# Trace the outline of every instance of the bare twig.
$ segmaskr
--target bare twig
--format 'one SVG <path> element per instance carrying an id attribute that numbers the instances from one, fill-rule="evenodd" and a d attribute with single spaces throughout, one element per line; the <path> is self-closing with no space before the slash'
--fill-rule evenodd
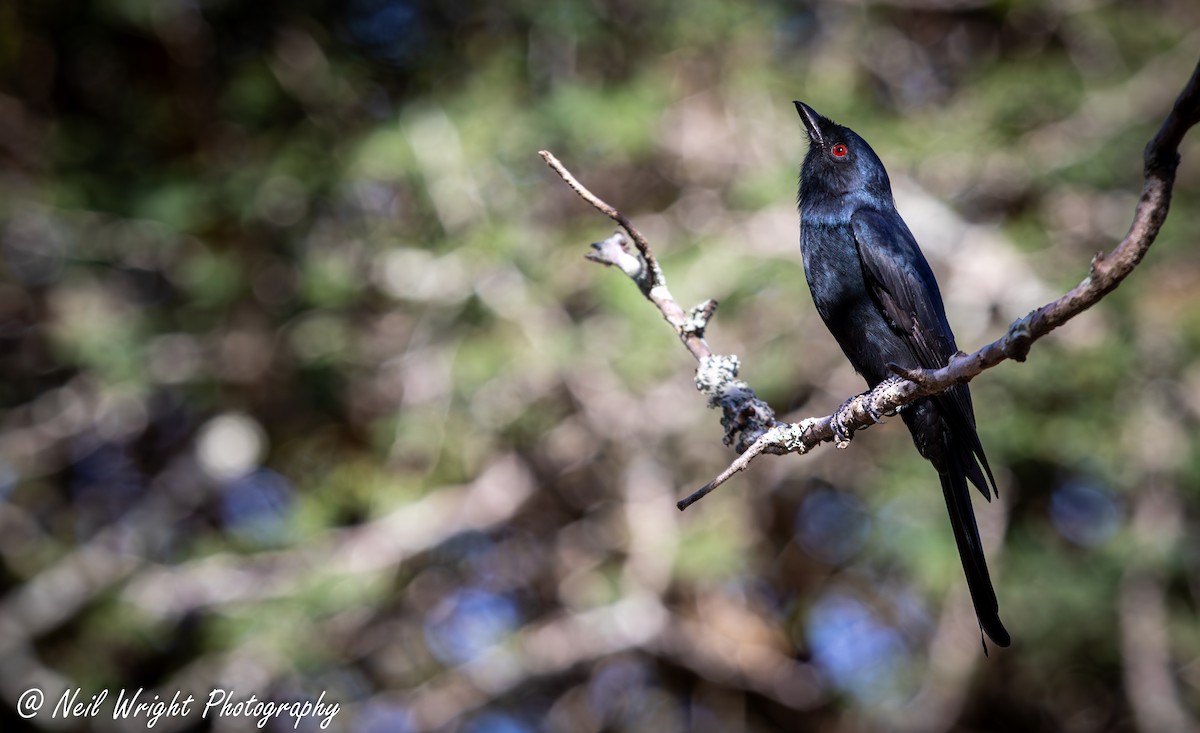
<path id="1" fill-rule="evenodd" d="M 811 428 L 814 421 L 811 419 L 795 424 L 778 423 L 747 448 L 719 475 L 707 484 L 677 503 L 677 508 L 682 511 L 728 480 L 733 475 L 746 469 L 752 460 L 762 453 L 770 451 L 783 453 L 788 452 L 804 453 L 808 450 L 804 436 L 806 431 Z"/>
<path id="2" fill-rule="evenodd" d="M 850 432 L 875 424 L 871 413 L 884 414 L 972 379 L 987 369 L 1009 359 L 1024 361 L 1033 343 L 1091 307 L 1117 287 L 1142 260 L 1166 220 L 1179 157 L 1178 148 L 1186 132 L 1200 121 L 1200 69 L 1198 65 L 1156 135 L 1147 145 L 1144 154 L 1144 185 L 1128 234 L 1109 254 L 1097 253 L 1092 260 L 1088 276 L 1066 294 L 1012 323 L 1003 337 L 970 354 L 959 353 L 943 368 L 932 370 L 893 369 L 901 379 L 859 397 L 849 408 L 845 426 Z M 722 474 L 677 505 L 682 510 L 710 492 L 762 454 L 804 453 L 821 443 L 834 440 L 833 415 L 810 419 L 791 425 L 779 423 L 770 408 L 742 381 L 736 380 L 737 356 L 714 356 L 705 343 L 703 351 L 695 349 L 690 340 L 695 334 L 684 329 L 683 309 L 668 295 L 660 269 L 655 278 L 663 287 L 658 297 L 641 287 L 699 361 L 696 386 L 708 395 L 711 406 L 722 408 L 726 444 L 734 444 L 741 455 Z M 580 196 L 625 228 L 633 238 L 643 258 L 657 268 L 648 244 L 618 211 L 587 190 L 550 153 L 543 151 L 541 156 Z"/>
<path id="3" fill-rule="evenodd" d="M 648 242 L 623 214 L 588 190 L 549 151 L 540 151 L 541 157 L 574 191 L 595 208 L 618 223 L 628 234 L 639 252 L 636 258 L 629 252 L 625 237 L 618 233 L 601 242 L 592 245 L 595 251 L 588 254 L 588 259 L 606 265 L 617 265 L 637 284 L 645 296 L 657 306 L 664 318 L 675 330 L 684 344 L 698 361 L 713 354 L 703 337 L 703 329 L 689 328 L 690 320 L 688 314 L 674 299 L 667 288 L 665 278 Z"/>

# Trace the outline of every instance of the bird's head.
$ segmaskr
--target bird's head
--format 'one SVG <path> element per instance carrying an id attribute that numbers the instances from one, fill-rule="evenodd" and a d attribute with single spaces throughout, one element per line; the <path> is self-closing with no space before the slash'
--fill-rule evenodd
<path id="1" fill-rule="evenodd" d="M 799 195 L 802 210 L 807 210 L 853 203 L 861 205 L 876 202 L 892 203 L 891 185 L 886 170 L 877 155 L 865 140 L 853 131 L 821 115 L 803 102 L 795 101 L 795 105 L 808 133 L 810 146 L 801 168 Z"/>

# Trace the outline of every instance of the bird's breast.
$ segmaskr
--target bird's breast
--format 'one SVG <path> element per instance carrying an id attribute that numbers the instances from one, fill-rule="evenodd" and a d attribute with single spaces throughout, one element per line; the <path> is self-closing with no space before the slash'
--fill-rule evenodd
<path id="1" fill-rule="evenodd" d="M 851 363 L 873 386 L 887 375 L 880 365 L 890 361 L 906 365 L 910 360 L 900 339 L 886 321 L 867 285 L 854 238 L 848 222 L 844 225 L 805 221 L 802 225 L 801 244 L 806 277 L 817 311 Z"/>
<path id="2" fill-rule="evenodd" d="M 801 245 L 804 266 L 808 283 L 818 310 L 828 323 L 830 314 L 861 304 L 864 296 L 869 297 L 854 239 L 848 223 L 844 225 L 833 225 L 817 222 L 803 222 L 802 227 Z"/>

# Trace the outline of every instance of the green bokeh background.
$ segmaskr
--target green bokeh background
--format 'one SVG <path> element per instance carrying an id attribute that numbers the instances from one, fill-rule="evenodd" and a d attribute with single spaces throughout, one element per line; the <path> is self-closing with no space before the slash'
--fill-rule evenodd
<path id="1" fill-rule="evenodd" d="M 0 701 L 2 730 L 146 730 L 146 721 L 47 717 L 65 689 L 195 693 L 228 687 L 269 700 L 338 700 L 331 729 L 347 731 L 1187 731 L 1200 713 L 1200 544 L 1200 366 L 1200 141 L 1186 139 L 1171 216 L 1145 262 L 1115 294 L 1036 346 L 1026 364 L 1004 363 L 972 384 L 982 437 L 1000 484 L 1001 502 L 976 503 L 1013 648 L 982 653 L 935 478 L 897 423 L 862 432 L 848 450 L 766 459 L 682 515 L 672 505 L 734 458 L 692 381 L 694 362 L 628 279 L 582 258 L 613 226 L 564 187 L 536 155 L 547 148 L 649 236 L 680 303 L 722 302 L 707 335 L 715 351 L 740 355 L 743 378 L 789 419 L 825 414 L 862 387 L 813 312 L 800 264 L 794 184 L 806 142 L 790 100 L 799 99 L 862 133 L 889 166 L 900 207 L 937 271 L 961 348 L 973 350 L 1086 275 L 1089 259 L 1125 234 L 1141 185 L 1141 153 L 1198 61 L 1200 8 L 1188 0 L 1148 2 L 548 2 L 49 0 L 0 6 Z M 254 722 L 193 715 L 161 718 L 154 730 L 254 730 Z M 20 693 L 38 685 L 48 697 L 41 716 L 17 716 Z"/>

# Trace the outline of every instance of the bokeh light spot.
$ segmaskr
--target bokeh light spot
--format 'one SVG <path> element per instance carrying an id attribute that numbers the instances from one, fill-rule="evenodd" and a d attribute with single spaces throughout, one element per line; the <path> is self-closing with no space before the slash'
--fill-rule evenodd
<path id="1" fill-rule="evenodd" d="M 1117 501 L 1109 492 L 1093 484 L 1080 480 L 1068 480 L 1053 491 L 1049 510 L 1052 523 L 1061 535 L 1076 545 L 1090 548 L 1099 546 L 1111 538 L 1120 526 L 1121 510 Z"/>
<path id="2" fill-rule="evenodd" d="M 452 594 L 441 602 L 428 617 L 424 625 L 425 637 L 434 655 L 447 664 L 459 664 L 469 661 L 491 646 L 498 642 L 515 628 L 519 620 L 515 604 L 507 597 L 474 588 L 465 588 Z"/>
<path id="3" fill-rule="evenodd" d="M 901 637 L 895 629 L 883 623 L 857 598 L 839 591 L 834 591 L 822 597 L 809 613 L 806 632 L 816 663 L 828 673 L 835 686 L 869 704 L 879 704 L 894 695 L 900 666 L 906 653 Z"/>
<path id="4" fill-rule="evenodd" d="M 848 561 L 862 549 L 870 530 L 870 519 L 860 501 L 852 495 L 828 489 L 818 489 L 809 493 L 802 502 L 796 518 L 796 535 L 802 547 L 811 555 L 829 564 L 838 565 Z"/>
<path id="5" fill-rule="evenodd" d="M 197 440 L 197 457 L 202 467 L 213 477 L 223 480 L 231 480 L 246 474 L 258 465 L 266 449 L 266 435 L 257 422 L 248 416 L 238 413 L 227 413 L 211 420 L 201 428 Z"/>

